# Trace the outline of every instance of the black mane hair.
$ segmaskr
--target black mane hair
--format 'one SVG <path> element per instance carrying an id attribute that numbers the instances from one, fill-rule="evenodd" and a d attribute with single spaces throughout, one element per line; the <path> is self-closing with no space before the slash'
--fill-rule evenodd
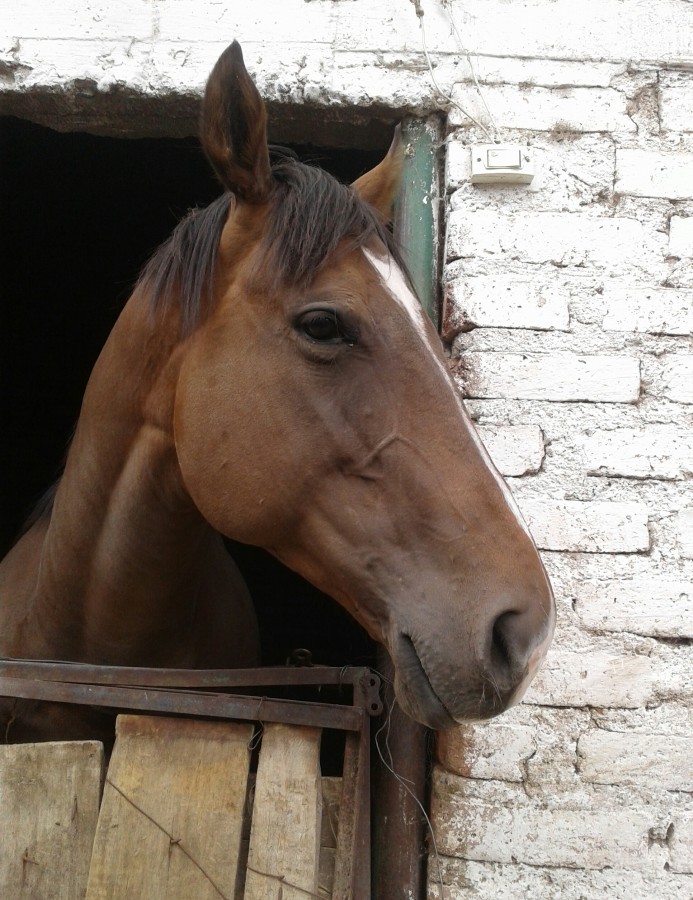
<path id="1" fill-rule="evenodd" d="M 274 183 L 262 249 L 264 275 L 271 273 L 270 285 L 276 288 L 280 283 L 307 286 L 326 261 L 340 248 L 346 251 L 366 244 L 374 237 L 380 240 L 406 273 L 406 268 L 393 236 L 375 209 L 361 200 L 351 187 L 343 184 L 324 170 L 304 164 L 291 157 L 283 157 L 272 169 Z M 151 309 L 155 312 L 179 303 L 183 328 L 187 332 L 195 328 L 211 301 L 213 273 L 221 234 L 229 212 L 236 200 L 226 192 L 206 208 L 193 210 L 177 226 L 171 236 L 156 252 L 145 267 L 137 286 L 150 292 Z"/>

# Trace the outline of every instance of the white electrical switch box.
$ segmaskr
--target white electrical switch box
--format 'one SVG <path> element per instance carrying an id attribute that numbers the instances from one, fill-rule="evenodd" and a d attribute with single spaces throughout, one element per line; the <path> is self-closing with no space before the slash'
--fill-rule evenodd
<path id="1" fill-rule="evenodd" d="M 534 166 L 530 151 L 527 147 L 517 144 L 494 144 L 475 144 L 471 146 L 471 183 L 476 184 L 491 184 L 495 183 L 518 184 L 530 184 L 534 177 Z"/>

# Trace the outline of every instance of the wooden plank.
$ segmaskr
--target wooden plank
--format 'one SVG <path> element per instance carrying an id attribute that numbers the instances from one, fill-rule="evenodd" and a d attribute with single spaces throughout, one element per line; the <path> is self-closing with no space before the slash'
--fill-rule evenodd
<path id="1" fill-rule="evenodd" d="M 322 804 L 319 756 L 321 730 L 316 728 L 273 724 L 265 726 L 257 774 L 244 898 L 251 900 L 305 900 L 306 896 L 317 895 Z"/>
<path id="2" fill-rule="evenodd" d="M 234 896 L 250 754 L 251 725 L 141 716 L 120 716 L 117 722 L 115 746 L 107 776 L 95 840 L 86 900 L 128 900 L 141 897 L 150 900 L 215 900 Z"/>
<path id="3" fill-rule="evenodd" d="M 342 790 L 342 777 L 322 777 L 322 821 L 320 845 L 320 857 L 318 887 L 318 896 L 326 900 L 330 900 L 333 891 L 336 856 L 336 848 L 339 825 L 339 812 Z"/>
<path id="4" fill-rule="evenodd" d="M 0 746 L 0 897 L 15 900 L 73 900 L 84 897 L 98 812 L 103 772 L 103 748 L 101 743 L 90 741 Z"/>

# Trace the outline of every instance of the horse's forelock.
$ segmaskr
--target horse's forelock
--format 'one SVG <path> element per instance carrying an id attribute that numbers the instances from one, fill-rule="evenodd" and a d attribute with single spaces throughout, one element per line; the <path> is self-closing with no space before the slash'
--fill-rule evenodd
<path id="1" fill-rule="evenodd" d="M 303 285 L 309 284 L 313 277 L 340 246 L 346 245 L 345 249 L 363 245 L 375 237 L 388 244 L 392 241 L 389 234 L 375 212 L 360 200 L 353 190 L 322 170 L 287 159 L 274 168 L 275 198 L 270 211 L 264 245 L 269 270 L 276 285 L 282 282 Z"/>

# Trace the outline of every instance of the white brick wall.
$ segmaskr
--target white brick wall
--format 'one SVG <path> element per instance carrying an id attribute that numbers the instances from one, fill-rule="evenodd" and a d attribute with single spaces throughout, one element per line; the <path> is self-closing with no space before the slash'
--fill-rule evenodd
<path id="1" fill-rule="evenodd" d="M 582 37 L 584 64 L 551 60 L 521 23 L 548 3 L 533 3 L 509 17 L 502 39 L 514 25 L 518 38 L 538 48 L 516 53 L 539 58 L 480 60 L 484 95 L 505 140 L 519 140 L 533 155 L 538 174 L 531 186 L 471 186 L 468 143 L 483 138 L 458 109 L 452 114 L 446 173 L 449 196 L 444 333 L 453 343 L 457 379 L 492 453 L 502 460 L 489 429 L 539 428 L 545 449 L 540 468 L 501 465 L 553 577 L 559 604 L 558 638 L 522 706 L 496 723 L 467 726 L 439 740 L 433 804 L 446 898 L 690 898 L 693 894 L 693 806 L 690 799 L 693 750 L 693 565 L 693 363 L 693 225 L 693 75 L 667 69 L 660 41 L 675 53 L 682 38 L 664 25 L 658 34 L 639 37 L 642 64 L 618 68 L 616 6 L 575 4 L 573 37 L 543 28 L 573 55 L 588 6 L 600 25 Z M 484 122 L 484 105 L 467 75 L 456 84 L 453 99 Z M 440 897 L 437 869 L 429 871 L 430 898 Z M 627 14 L 645 24 L 646 6 L 630 4 Z M 570 15 L 561 3 L 549 7 L 564 24 Z"/>
<path id="2" fill-rule="evenodd" d="M 462 49 L 471 53 L 488 107 L 503 137 L 530 149 L 538 172 L 531 186 L 470 185 L 469 143 L 484 135 L 453 105 L 446 143 L 447 216 L 444 333 L 451 342 L 457 380 L 493 458 L 510 483 L 538 541 L 557 591 L 559 619 L 555 645 L 524 703 L 496 722 L 467 726 L 440 738 L 432 810 L 446 899 L 689 900 L 693 894 L 692 711 L 693 443 L 693 4 L 684 0 L 524 0 L 422 0 L 427 47 L 440 87 L 485 123 L 489 121 Z M 49 2 L 27 0 L 8 5 L 0 25 L 0 104 L 55 126 L 140 134 L 154 127 L 130 117 L 137 96 L 156 96 L 159 133 L 191 133 L 195 115 L 179 113 L 177 95 L 198 93 L 219 50 L 237 36 L 263 95 L 276 104 L 307 104 L 312 108 L 358 107 L 365 119 L 382 109 L 426 113 L 436 108 L 437 93 L 427 72 L 418 18 L 411 0 L 256 0 L 252 5 L 202 0 Z M 436 861 L 429 868 L 430 898 L 440 897 Z"/>

